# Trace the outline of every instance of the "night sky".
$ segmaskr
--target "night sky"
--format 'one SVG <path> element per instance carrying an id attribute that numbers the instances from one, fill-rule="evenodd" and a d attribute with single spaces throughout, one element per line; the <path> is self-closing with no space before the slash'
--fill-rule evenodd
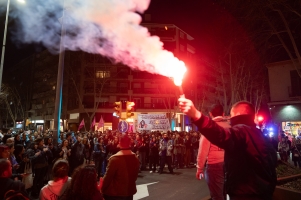
<path id="1" fill-rule="evenodd" d="M 203 56 L 209 56 L 210 48 L 215 45 L 215 37 L 218 37 L 223 34 L 218 28 L 223 23 L 222 19 L 226 16 L 232 16 L 212 0 L 152 0 L 149 9 L 144 13 L 150 13 L 152 16 L 152 22 L 157 23 L 172 23 L 184 30 L 195 38 L 195 45 L 197 49 L 197 54 Z M 10 17 L 4 65 L 4 70 L 7 71 L 12 66 L 33 53 L 38 52 L 44 49 L 40 44 L 15 44 L 11 39 L 11 31 L 16 27 Z M 0 23 L 1 25 L 0 30 L 1 45 L 2 44 L 5 16 L 5 12 L 1 12 Z"/>

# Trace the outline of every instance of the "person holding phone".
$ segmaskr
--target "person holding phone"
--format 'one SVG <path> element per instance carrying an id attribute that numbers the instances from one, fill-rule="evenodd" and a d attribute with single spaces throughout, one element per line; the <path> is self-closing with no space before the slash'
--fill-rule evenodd
<path id="1" fill-rule="evenodd" d="M 41 138 L 39 138 L 35 140 L 35 145 L 37 145 L 37 147 L 35 150 L 35 154 L 32 158 L 32 162 L 34 166 L 34 168 L 35 174 L 33 182 L 33 187 L 31 195 L 33 198 L 37 198 L 41 189 L 44 185 L 43 182 L 48 170 L 48 157 L 52 157 L 52 152 L 45 146 L 44 145 L 44 140 Z"/>
<path id="2" fill-rule="evenodd" d="M 172 158 L 173 142 L 168 138 L 167 133 L 164 133 L 163 135 L 163 139 L 161 139 L 159 146 L 160 163 L 159 174 L 162 174 L 165 165 L 167 163 L 170 174 L 174 174 L 172 165 L 171 167 L 172 162 Z"/>
<path id="3" fill-rule="evenodd" d="M 58 153 L 59 151 L 59 158 L 61 158 L 65 160 L 69 160 L 69 158 L 71 155 L 71 149 L 69 147 L 69 143 L 67 139 L 64 139 L 62 142 L 61 148 L 60 146 Z"/>

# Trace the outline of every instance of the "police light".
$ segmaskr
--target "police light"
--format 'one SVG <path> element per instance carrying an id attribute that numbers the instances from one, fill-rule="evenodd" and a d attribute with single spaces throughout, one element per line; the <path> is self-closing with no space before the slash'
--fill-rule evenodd
<path id="1" fill-rule="evenodd" d="M 273 137 L 274 135 L 274 133 L 273 132 L 269 132 L 269 137 Z"/>

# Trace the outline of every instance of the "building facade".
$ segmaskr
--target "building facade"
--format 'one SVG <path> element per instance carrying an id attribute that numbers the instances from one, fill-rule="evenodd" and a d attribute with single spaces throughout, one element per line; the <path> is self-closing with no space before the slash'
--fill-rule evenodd
<path id="1" fill-rule="evenodd" d="M 274 122 L 278 124 L 281 130 L 295 135 L 299 134 L 301 131 L 301 78 L 298 74 L 296 69 L 291 60 L 287 60 L 289 61 L 284 61 L 273 63 L 267 65 L 269 77 L 270 94 L 270 98 L 269 107 L 271 116 Z"/>

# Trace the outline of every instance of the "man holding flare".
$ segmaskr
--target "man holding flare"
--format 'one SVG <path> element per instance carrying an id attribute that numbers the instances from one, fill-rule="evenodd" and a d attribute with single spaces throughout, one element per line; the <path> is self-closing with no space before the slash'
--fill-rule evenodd
<path id="1" fill-rule="evenodd" d="M 276 152 L 266 139 L 259 129 L 257 129 L 254 122 L 255 116 L 255 110 L 252 104 L 246 101 L 238 102 L 231 107 L 231 117 L 230 121 L 232 128 L 224 128 L 219 125 L 196 109 L 192 101 L 182 97 L 178 99 L 180 111 L 192 118 L 193 122 L 198 128 L 201 133 L 212 143 L 225 150 L 225 156 L 224 160 L 225 166 L 225 191 L 230 197 L 230 199 L 239 200 L 254 199 L 259 200 L 271 200 L 276 184 L 276 171 L 275 171 L 277 160 Z"/>

